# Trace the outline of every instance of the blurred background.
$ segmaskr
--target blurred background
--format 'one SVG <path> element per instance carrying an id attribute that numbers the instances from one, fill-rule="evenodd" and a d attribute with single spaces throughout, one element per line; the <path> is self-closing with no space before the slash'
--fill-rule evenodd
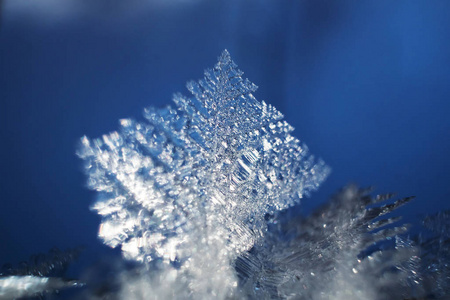
<path id="1" fill-rule="evenodd" d="M 305 213 L 327 200 L 337 190 L 351 181 L 362 186 L 375 186 L 377 193 L 397 192 L 400 197 L 415 195 L 417 200 L 400 210 L 406 221 L 417 225 L 421 216 L 450 208 L 450 6 L 450 1 L 334 1 L 226 0 L 3 0 L 0 5 L 0 263 L 17 263 L 38 252 L 45 252 L 53 246 L 63 249 L 83 245 L 87 248 L 79 266 L 88 265 L 101 257 L 119 253 L 104 247 L 97 238 L 99 219 L 89 208 L 96 194 L 86 189 L 82 163 L 75 155 L 80 136 L 97 137 L 117 129 L 119 119 L 130 117 L 140 120 L 145 106 L 167 106 L 174 92 L 188 93 L 184 85 L 188 80 L 202 78 L 204 69 L 213 66 L 223 49 L 227 49 L 248 78 L 259 86 L 256 97 L 274 105 L 296 129 L 293 134 L 309 146 L 311 152 L 332 166 L 332 174 L 319 190 L 301 204 Z"/>

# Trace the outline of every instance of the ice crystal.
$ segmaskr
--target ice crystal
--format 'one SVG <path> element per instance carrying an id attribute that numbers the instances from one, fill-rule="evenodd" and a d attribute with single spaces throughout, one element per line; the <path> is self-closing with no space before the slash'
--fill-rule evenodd
<path id="1" fill-rule="evenodd" d="M 0 277 L 5 276 L 23 276 L 27 275 L 38 276 L 62 276 L 62 274 L 71 263 L 78 258 L 82 250 L 81 247 L 72 249 L 68 249 L 63 251 L 55 247 L 54 247 L 46 254 L 42 254 L 42 253 L 31 256 L 28 261 L 23 261 L 17 266 L 7 263 L 3 264 L 0 270 Z"/>
<path id="2" fill-rule="evenodd" d="M 409 226 L 401 223 L 391 212 L 409 202 L 411 198 L 392 201 L 393 194 L 372 197 L 369 189 L 361 189 L 351 185 L 341 190 L 330 201 L 308 216 L 293 216 L 286 209 L 300 202 L 303 197 L 316 189 L 329 173 L 328 167 L 308 154 L 307 148 L 291 135 L 293 128 L 282 119 L 282 115 L 272 106 L 254 99 L 256 86 L 244 78 L 225 50 L 215 67 L 205 71 L 204 79 L 187 83 L 191 98 L 176 94 L 174 98 L 175 106 L 162 109 L 145 109 L 145 121 L 121 120 L 119 130 L 94 140 L 84 137 L 78 155 L 85 160 L 89 187 L 100 193 L 92 208 L 103 217 L 98 236 L 110 247 L 121 247 L 123 256 L 138 263 L 137 267 L 116 271 L 113 279 L 100 283 L 105 294 L 87 290 L 85 295 L 105 299 L 323 299 L 443 299 L 449 292 L 449 212 L 426 217 L 423 223 L 432 233 L 429 237 L 423 234 L 413 237 L 405 236 Z M 111 287 L 119 282 L 120 290 Z"/>
<path id="3" fill-rule="evenodd" d="M 61 277 L 65 270 L 70 263 L 78 257 L 80 249 L 70 249 L 65 251 L 61 251 L 56 248 L 52 248 L 47 255 L 41 254 L 31 256 L 28 262 L 21 262 L 20 265 L 15 267 L 10 264 L 4 264 L 0 270 L 0 299 L 13 299 L 25 297 L 37 297 L 41 298 L 48 293 L 57 292 L 62 289 L 74 287 L 80 287 L 85 284 L 75 280 L 67 280 Z"/>
<path id="4" fill-rule="evenodd" d="M 295 204 L 311 191 L 315 190 L 328 174 L 328 167 L 308 154 L 308 149 L 289 133 L 294 129 L 282 119 L 283 115 L 270 105 L 258 101 L 253 95 L 257 87 L 242 77 L 242 73 L 231 59 L 228 52 L 224 51 L 213 69 L 206 70 L 204 79 L 186 84 L 192 94 L 190 98 L 177 93 L 174 97 L 175 107 L 160 109 L 149 108 L 145 110 L 146 121 L 121 120 L 121 130 L 93 140 L 84 137 L 78 155 L 85 160 L 89 187 L 99 192 L 98 201 L 91 207 L 103 217 L 98 235 L 111 247 L 121 246 L 124 256 L 161 270 L 154 286 L 165 288 L 169 285 L 187 288 L 185 296 L 212 297 L 222 298 L 233 294 L 237 283 L 234 270 L 230 263 L 261 240 L 267 227 L 265 217 Z M 161 295 L 170 291 L 161 291 Z"/>
<path id="5" fill-rule="evenodd" d="M 407 226 L 402 224 L 395 226 L 390 225 L 401 220 L 397 217 L 390 217 L 389 213 L 411 200 L 405 197 L 392 203 L 385 203 L 393 196 L 389 194 L 375 197 L 371 197 L 368 189 L 360 189 L 352 184 L 336 194 L 329 202 L 307 217 L 286 218 L 289 221 L 280 221 L 266 234 L 265 243 L 256 246 L 250 251 L 240 256 L 235 263 L 239 276 L 242 293 L 249 299 L 289 299 L 293 297 L 297 299 L 402 299 L 410 291 L 401 287 L 407 287 L 406 279 L 415 269 L 403 268 L 415 254 L 416 249 L 409 247 L 392 247 L 383 251 L 376 245 L 399 235 L 407 230 Z"/>
<path id="6" fill-rule="evenodd" d="M 409 242 L 420 249 L 420 256 L 421 262 L 419 271 L 421 275 L 421 279 L 420 283 L 421 287 L 429 298 L 440 299 L 447 297 L 450 293 L 450 211 L 446 210 L 436 214 L 427 216 L 423 221 L 424 226 L 430 232 L 424 232 Z"/>
<path id="7" fill-rule="evenodd" d="M 46 293 L 56 291 L 67 288 L 80 286 L 83 285 L 75 281 L 65 281 L 60 278 L 50 277 L 43 277 L 26 275 L 28 276 L 14 276 L 0 277 L 0 298 L 5 300 L 22 298 L 25 297 L 38 297 Z"/>

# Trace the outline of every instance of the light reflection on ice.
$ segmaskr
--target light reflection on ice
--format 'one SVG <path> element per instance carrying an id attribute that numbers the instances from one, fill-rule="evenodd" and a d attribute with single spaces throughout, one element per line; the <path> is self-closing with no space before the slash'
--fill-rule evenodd
<path id="1" fill-rule="evenodd" d="M 205 71 L 205 78 L 196 83 L 189 81 L 188 88 L 193 94 L 192 98 L 176 95 L 174 101 L 177 107 L 158 110 L 151 108 L 145 110 L 146 122 L 139 123 L 132 120 L 120 120 L 121 130 L 91 141 L 84 136 L 78 155 L 86 161 L 86 170 L 91 188 L 100 192 L 100 196 L 92 208 L 102 215 L 102 223 L 99 235 L 107 245 L 114 247 L 121 244 L 124 257 L 142 262 L 147 262 L 161 259 L 167 265 L 161 272 L 169 272 L 171 265 L 180 263 L 181 279 L 189 281 L 189 288 L 186 295 L 195 292 L 200 298 L 214 295 L 220 298 L 234 294 L 237 283 L 231 262 L 241 253 L 248 250 L 263 236 L 266 229 L 265 215 L 297 204 L 303 195 L 316 189 L 329 173 L 328 167 L 321 161 L 316 162 L 307 153 L 307 148 L 289 133 L 294 129 L 282 120 L 282 116 L 274 107 L 256 100 L 252 93 L 257 89 L 254 84 L 241 78 L 242 73 L 230 58 L 228 51 L 224 51 L 214 69 Z"/>

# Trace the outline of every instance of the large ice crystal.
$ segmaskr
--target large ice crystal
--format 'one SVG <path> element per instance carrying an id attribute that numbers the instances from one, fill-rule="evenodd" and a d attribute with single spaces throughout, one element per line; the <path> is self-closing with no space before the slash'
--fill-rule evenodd
<path id="1" fill-rule="evenodd" d="M 213 69 L 206 70 L 204 80 L 188 82 L 187 87 L 193 96 L 189 98 L 177 93 L 174 97 L 175 107 L 160 109 L 149 108 L 145 110 L 146 121 L 121 120 L 121 130 L 93 140 L 84 137 L 78 155 L 85 160 L 89 187 L 99 192 L 98 201 L 91 207 L 102 216 L 99 235 L 108 246 L 115 247 L 120 245 L 126 258 L 138 261 L 159 270 L 149 281 L 153 281 L 155 289 L 161 289 L 160 296 L 171 291 L 163 289 L 176 286 L 185 292 L 178 297 L 217 298 L 229 297 L 236 293 L 237 278 L 232 263 L 238 256 L 261 242 L 267 227 L 265 217 L 296 204 L 306 195 L 317 188 L 329 173 L 328 167 L 308 154 L 307 147 L 289 133 L 294 129 L 282 119 L 282 115 L 272 106 L 257 100 L 253 95 L 257 87 L 252 83 L 242 78 L 243 74 L 231 59 L 228 52 L 224 51 Z"/>

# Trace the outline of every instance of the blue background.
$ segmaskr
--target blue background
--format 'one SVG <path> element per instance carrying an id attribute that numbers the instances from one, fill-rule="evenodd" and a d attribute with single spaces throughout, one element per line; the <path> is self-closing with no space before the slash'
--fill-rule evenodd
<path id="1" fill-rule="evenodd" d="M 21 0 L 6 0 L 2 2 L 0 40 L 0 263 L 25 261 L 32 254 L 46 251 L 54 246 L 64 249 L 84 244 L 86 253 L 81 263 L 86 265 L 112 252 L 96 238 L 99 219 L 89 208 L 96 194 L 86 189 L 82 165 L 75 153 L 80 136 L 96 137 L 118 129 L 118 119 L 129 117 L 141 119 L 143 107 L 171 105 L 171 95 L 177 91 L 186 94 L 185 81 L 202 78 L 204 69 L 213 66 L 225 47 L 249 79 L 259 86 L 256 97 L 276 106 L 295 129 L 294 134 L 308 145 L 312 153 L 324 159 L 334 170 L 321 189 L 303 202 L 305 212 L 323 202 L 339 188 L 350 182 L 365 186 L 373 185 L 379 193 L 398 192 L 399 196 L 415 195 L 418 199 L 400 211 L 407 221 L 417 224 L 418 216 L 450 208 L 450 118 L 450 1 L 282 1 L 278 0 L 176 1 L 106 1 L 102 0 L 80 1 L 76 10 L 67 8 L 72 1 L 66 0 L 43 7 L 51 0 L 36 0 L 31 8 L 20 7 L 17 3 L 32 3 Z"/>

